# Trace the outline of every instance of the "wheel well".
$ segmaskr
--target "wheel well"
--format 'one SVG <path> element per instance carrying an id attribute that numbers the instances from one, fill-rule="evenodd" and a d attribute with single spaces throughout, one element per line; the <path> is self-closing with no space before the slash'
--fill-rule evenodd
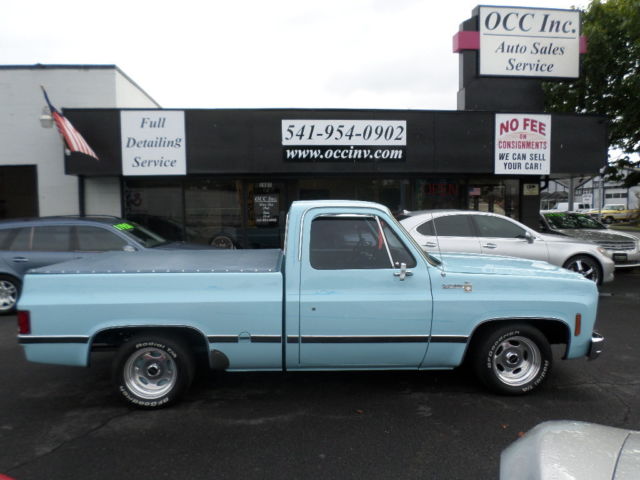
<path id="1" fill-rule="evenodd" d="M 497 327 L 501 327 L 510 324 L 523 324 L 528 325 L 537 329 L 542 333 L 550 344 L 563 344 L 568 346 L 571 336 L 570 327 L 559 319 L 543 319 L 527 318 L 525 319 L 506 319 L 492 320 L 481 324 L 475 329 L 470 338 L 468 345 L 472 347 L 475 341 L 483 336 L 485 332 Z M 465 358 L 469 350 L 468 347 Z"/>
<path id="2" fill-rule="evenodd" d="M 140 326 L 138 327 L 117 327 L 104 330 L 97 333 L 91 342 L 91 352 L 115 351 L 122 345 L 135 335 L 142 334 L 152 335 L 159 334 L 182 340 L 195 356 L 197 365 L 209 365 L 209 348 L 206 336 L 194 328 L 181 326 L 175 327 Z"/>
<path id="3" fill-rule="evenodd" d="M 10 273 L 0 273 L 0 279 L 5 278 L 3 279 L 8 279 L 14 282 L 19 289 L 21 288 L 23 282 L 17 276 Z"/>

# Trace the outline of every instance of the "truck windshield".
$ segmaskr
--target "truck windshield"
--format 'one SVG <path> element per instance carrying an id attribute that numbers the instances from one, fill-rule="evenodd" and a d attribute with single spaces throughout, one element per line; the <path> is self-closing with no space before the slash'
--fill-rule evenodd
<path id="1" fill-rule="evenodd" d="M 133 239 L 147 248 L 152 248 L 169 243 L 168 241 L 159 235 L 134 222 L 127 221 L 112 225 L 113 227 L 125 234 L 133 238 Z"/>

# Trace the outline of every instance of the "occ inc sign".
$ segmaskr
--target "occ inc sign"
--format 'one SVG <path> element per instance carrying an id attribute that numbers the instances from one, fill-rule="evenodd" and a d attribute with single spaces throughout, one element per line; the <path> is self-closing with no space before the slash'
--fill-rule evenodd
<path id="1" fill-rule="evenodd" d="M 580 27 L 580 13 L 575 10 L 541 9 L 517 7 L 499 7 L 479 6 L 480 42 L 480 75 L 559 78 L 579 78 Z"/>

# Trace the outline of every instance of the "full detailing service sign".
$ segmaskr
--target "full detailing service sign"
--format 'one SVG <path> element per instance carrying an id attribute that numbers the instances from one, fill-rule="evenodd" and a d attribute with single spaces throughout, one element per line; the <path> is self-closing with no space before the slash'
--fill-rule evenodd
<path id="1" fill-rule="evenodd" d="M 123 110 L 120 114 L 121 122 L 122 172 L 124 176 L 155 175 L 186 175 L 185 123 L 183 111 L 160 111 L 154 110 L 138 111 L 134 110 L 130 111 Z"/>
<path id="2" fill-rule="evenodd" d="M 516 7 L 497 7 L 481 6 L 479 13 L 480 39 L 480 75 L 567 78 L 579 78 L 580 39 L 580 13 L 574 10 L 539 9 Z"/>
<path id="3" fill-rule="evenodd" d="M 376 162 L 405 161 L 407 126 L 405 120 L 318 120 L 284 119 L 282 123 L 282 141 L 284 161 L 299 162 Z"/>
<path id="4" fill-rule="evenodd" d="M 495 119 L 495 174 L 528 175 L 550 175 L 551 127 L 551 115 L 519 114 L 496 114 Z"/>

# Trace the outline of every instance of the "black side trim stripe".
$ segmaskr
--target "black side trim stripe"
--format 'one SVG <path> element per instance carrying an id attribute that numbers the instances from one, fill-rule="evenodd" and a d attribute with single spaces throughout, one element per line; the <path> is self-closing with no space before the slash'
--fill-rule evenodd
<path id="1" fill-rule="evenodd" d="M 469 336 L 439 336 L 431 336 L 430 341 L 432 343 L 461 343 L 466 344 L 468 340 Z"/>
<path id="2" fill-rule="evenodd" d="M 85 337 L 71 336 L 67 337 L 59 336 L 41 336 L 35 337 L 21 336 L 17 338 L 19 344 L 44 344 L 77 343 L 84 344 L 89 342 L 89 337 Z"/>
<path id="3" fill-rule="evenodd" d="M 283 337 L 276 335 L 252 335 L 248 340 L 252 343 L 281 343 Z M 239 337 L 236 335 L 227 335 L 223 336 L 208 336 L 209 343 L 239 343 Z"/>
<path id="4" fill-rule="evenodd" d="M 305 336 L 301 337 L 295 336 L 289 336 L 286 342 L 290 344 L 305 343 L 329 343 L 333 344 L 350 343 L 425 343 L 429 342 L 434 343 L 461 343 L 466 344 L 468 340 L 468 336 L 430 336 L 413 335 L 409 336 Z"/>
<path id="5" fill-rule="evenodd" d="M 408 336 L 305 336 L 301 337 L 303 343 L 322 343 L 333 344 L 356 343 L 424 343 L 428 342 L 435 343 L 467 343 L 469 337 L 465 336 L 433 336 L 412 335 Z M 89 337 L 67 336 L 39 336 L 35 337 L 23 336 L 18 337 L 18 344 L 45 344 L 76 343 L 83 344 L 89 342 Z M 281 343 L 282 337 L 275 335 L 254 335 L 250 337 L 251 343 Z M 226 336 L 208 336 L 209 343 L 238 343 L 239 339 L 237 335 L 230 335 Z M 300 337 L 296 336 L 289 336 L 286 343 L 295 344 L 300 343 Z"/>

